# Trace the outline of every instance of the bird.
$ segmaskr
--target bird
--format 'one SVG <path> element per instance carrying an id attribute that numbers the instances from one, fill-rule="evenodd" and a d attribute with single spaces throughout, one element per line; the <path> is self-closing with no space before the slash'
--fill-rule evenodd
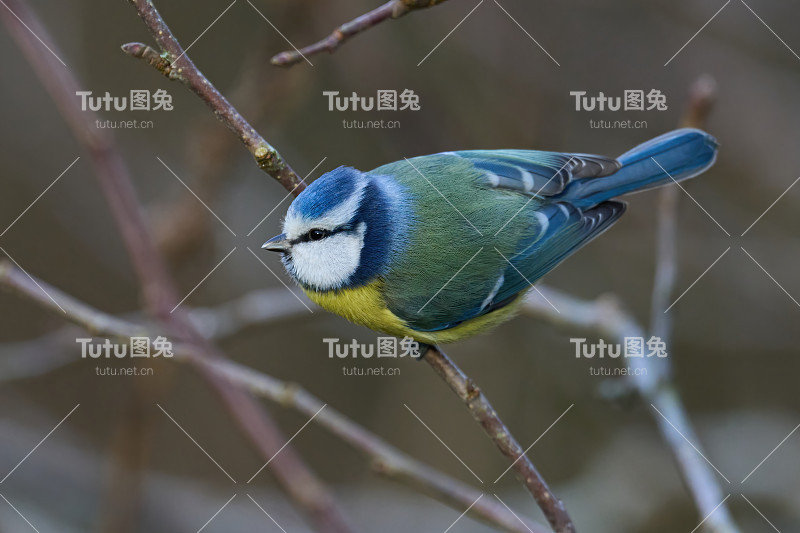
<path id="1" fill-rule="evenodd" d="M 714 137 L 698 129 L 684 128 L 658 136 L 614 159 L 597 155 L 513 149 L 452 151 L 404 159 L 364 172 L 343 165 L 315 180 L 292 201 L 282 222 L 282 233 L 266 241 L 261 248 L 278 253 L 287 272 L 314 303 L 357 324 L 391 336 L 413 339 L 423 345 L 438 345 L 456 342 L 489 330 L 515 316 L 528 289 L 561 262 L 616 223 L 627 208 L 619 197 L 688 179 L 708 170 L 716 160 L 718 144 Z"/>

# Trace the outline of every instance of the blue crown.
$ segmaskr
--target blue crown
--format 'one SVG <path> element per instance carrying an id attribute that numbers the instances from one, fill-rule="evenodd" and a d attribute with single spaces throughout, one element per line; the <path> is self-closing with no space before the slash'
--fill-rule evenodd
<path id="1" fill-rule="evenodd" d="M 290 207 L 290 210 L 306 218 L 314 219 L 322 216 L 329 211 L 343 203 L 353 195 L 359 188 L 359 181 L 363 175 L 361 172 L 351 167 L 342 166 L 323 175 L 308 186 L 295 200 Z"/>

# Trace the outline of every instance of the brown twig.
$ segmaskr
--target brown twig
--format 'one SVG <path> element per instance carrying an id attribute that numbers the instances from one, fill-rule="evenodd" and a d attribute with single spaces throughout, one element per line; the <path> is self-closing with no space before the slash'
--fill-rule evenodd
<path id="1" fill-rule="evenodd" d="M 323 411 L 323 402 L 296 384 L 285 382 L 223 358 L 199 355 L 191 344 L 176 344 L 174 348 L 175 360 L 203 368 L 236 386 L 309 416 L 316 414 L 313 421 L 325 428 L 371 460 L 374 470 L 380 474 L 415 487 L 436 499 L 458 510 L 466 509 L 480 496 L 480 492 L 410 457 L 328 405 Z M 46 309 L 64 318 L 61 308 L 67 310 L 66 319 L 88 330 L 92 335 L 109 337 L 126 341 L 132 336 L 145 336 L 155 339 L 157 332 L 145 326 L 110 316 L 83 303 L 41 280 L 34 282 L 22 271 L 5 260 L 0 262 L 0 285 L 32 300 Z M 505 508 L 489 499 L 481 499 L 470 509 L 469 516 L 512 533 L 546 533 L 545 527 L 527 520 L 523 521 Z"/>
<path id="2" fill-rule="evenodd" d="M 143 290 L 144 301 L 152 314 L 159 319 L 168 336 L 191 344 L 199 352 L 212 356 L 219 356 L 215 349 L 195 330 L 182 310 L 172 312 L 179 300 L 162 260 L 148 234 L 129 174 L 110 134 L 94 127 L 94 115 L 79 111 L 74 99 L 78 84 L 69 71 L 48 54 L 32 34 L 52 43 L 45 29 L 23 1 L 7 0 L 7 10 L 0 10 L 0 16 L 31 63 L 75 135 L 90 153 L 98 180 L 119 228 Z M 304 509 L 319 530 L 334 533 L 350 532 L 350 528 L 327 490 L 290 447 L 282 448 L 287 440 L 275 423 L 251 396 L 199 366 L 201 373 L 220 397 L 243 431 L 265 459 L 275 458 L 270 464 L 271 470 L 294 502 Z M 280 175 L 293 176 L 276 153 L 265 160 Z M 216 105 L 229 105 L 212 86 L 203 93 Z M 150 3 L 141 7 L 147 20 L 161 20 Z M 189 73 L 194 84 L 204 79 L 200 73 Z M 23 27 L 12 13 L 26 21 L 27 28 Z M 172 49 L 179 46 L 170 33 Z M 163 41 L 167 36 L 162 29 L 158 40 Z M 184 54 L 184 65 L 193 67 Z M 144 3 L 132 2 L 138 7 Z"/>
<path id="3" fill-rule="evenodd" d="M 555 497 L 538 471 L 498 415 L 484 394 L 472 380 L 439 348 L 430 347 L 423 357 L 464 403 L 475 420 L 480 424 L 484 431 L 505 457 L 512 461 L 512 466 L 536 501 L 553 529 L 557 533 L 575 533 L 575 528 L 563 503 Z"/>
<path id="4" fill-rule="evenodd" d="M 289 190 L 297 194 L 305 187 L 300 178 L 283 159 L 275 148 L 269 144 L 225 98 L 194 64 L 157 11 L 151 0 L 129 0 L 153 36 L 162 53 L 142 43 L 129 43 L 122 46 L 123 51 L 130 55 L 144 60 L 170 79 L 180 81 L 188 87 L 210 107 L 219 120 L 229 128 L 251 152 L 259 167 Z"/>
<path id="5" fill-rule="evenodd" d="M 271 63 L 276 66 L 289 67 L 305 60 L 309 62 L 307 58 L 326 51 L 332 53 L 348 39 L 386 20 L 399 18 L 414 10 L 431 7 L 442 3 L 446 0 L 391 0 L 381 6 L 338 27 L 327 37 L 317 42 L 298 50 L 290 50 L 279 53 L 271 59 Z"/>

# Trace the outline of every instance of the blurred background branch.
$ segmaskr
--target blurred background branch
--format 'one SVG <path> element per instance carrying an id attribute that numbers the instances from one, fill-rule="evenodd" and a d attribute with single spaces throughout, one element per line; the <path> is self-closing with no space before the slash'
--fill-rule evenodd
<path id="1" fill-rule="evenodd" d="M 276 55 L 271 59 L 271 63 L 277 66 L 288 67 L 304 61 L 311 63 L 307 58 L 323 52 L 333 53 L 339 46 L 352 37 L 386 20 L 399 18 L 415 10 L 429 7 L 443 3 L 446 0 L 391 0 L 381 6 L 338 27 L 327 37 L 304 48 L 285 51 Z"/>

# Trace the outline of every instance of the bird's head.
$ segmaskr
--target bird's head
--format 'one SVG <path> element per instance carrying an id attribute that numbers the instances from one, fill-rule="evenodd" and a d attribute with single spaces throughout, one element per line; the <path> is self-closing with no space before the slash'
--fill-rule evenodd
<path id="1" fill-rule="evenodd" d="M 363 285 L 382 273 L 390 260 L 390 254 L 402 233 L 397 216 L 403 209 L 398 187 L 391 181 L 371 176 L 349 167 L 340 167 L 324 175 L 315 181 L 295 199 L 288 210 L 282 226 L 283 233 L 267 241 L 261 248 L 282 253 L 282 261 L 287 271 L 299 284 L 308 289 L 322 291 L 333 290 Z"/>

